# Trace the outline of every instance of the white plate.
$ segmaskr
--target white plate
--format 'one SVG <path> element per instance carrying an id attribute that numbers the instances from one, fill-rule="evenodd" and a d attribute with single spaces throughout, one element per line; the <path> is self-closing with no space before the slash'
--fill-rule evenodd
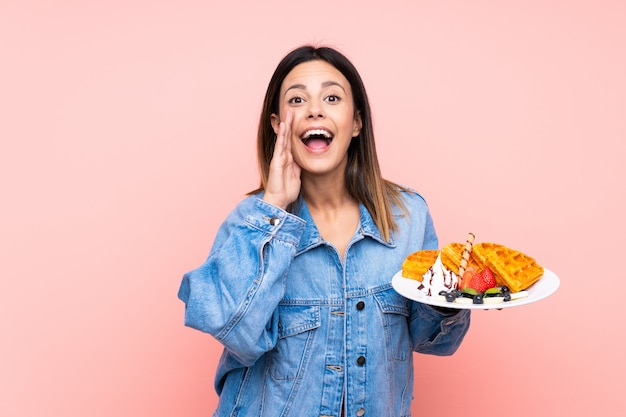
<path id="1" fill-rule="evenodd" d="M 402 277 L 402 270 L 395 274 L 392 279 L 392 286 L 397 292 L 405 297 L 428 305 L 458 309 L 480 309 L 484 310 L 509 308 L 533 303 L 541 300 L 553 294 L 558 288 L 560 284 L 558 276 L 551 271 L 544 268 L 544 275 L 537 282 L 527 289 L 528 296 L 516 300 L 494 304 L 470 304 L 452 303 L 425 295 L 418 290 L 419 281 Z"/>

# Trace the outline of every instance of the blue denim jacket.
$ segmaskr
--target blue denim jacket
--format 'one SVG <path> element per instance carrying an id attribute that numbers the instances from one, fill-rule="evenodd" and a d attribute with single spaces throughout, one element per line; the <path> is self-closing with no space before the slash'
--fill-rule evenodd
<path id="1" fill-rule="evenodd" d="M 390 282 L 407 255 L 417 250 L 437 248 L 438 242 L 426 203 L 416 192 L 402 192 L 408 213 L 395 212 L 399 227 L 389 242 L 384 240 L 367 210 L 361 204 L 360 225 L 347 248 L 344 260 L 320 235 L 304 202 L 298 215 L 291 214 L 261 200 L 259 196 L 249 196 L 240 203 L 219 229 L 210 254 L 204 264 L 184 275 L 178 297 L 186 303 L 185 324 L 214 336 L 225 347 L 215 377 L 215 387 L 219 396 L 219 405 L 213 416 L 266 417 L 340 416 L 342 403 L 345 399 L 345 416 L 403 417 L 411 415 L 410 406 L 413 395 L 413 351 L 438 355 L 451 355 L 456 351 L 469 327 L 470 317 L 469 310 L 448 314 L 406 299 L 394 291 Z"/>

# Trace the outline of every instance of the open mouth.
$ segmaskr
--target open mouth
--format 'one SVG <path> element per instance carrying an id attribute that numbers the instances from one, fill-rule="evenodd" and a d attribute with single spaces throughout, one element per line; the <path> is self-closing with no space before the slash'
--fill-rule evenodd
<path id="1" fill-rule="evenodd" d="M 329 146 L 332 141 L 334 136 L 328 131 L 324 129 L 312 129 L 306 131 L 300 138 L 304 145 L 310 148 L 320 148 Z"/>

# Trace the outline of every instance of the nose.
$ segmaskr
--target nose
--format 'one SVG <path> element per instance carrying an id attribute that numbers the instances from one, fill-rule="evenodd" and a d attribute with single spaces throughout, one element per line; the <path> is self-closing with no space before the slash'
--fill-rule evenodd
<path id="1" fill-rule="evenodd" d="M 322 109 L 320 104 L 316 102 L 312 102 L 309 107 L 308 109 L 308 113 L 307 118 L 312 119 L 323 118 L 324 116 Z"/>

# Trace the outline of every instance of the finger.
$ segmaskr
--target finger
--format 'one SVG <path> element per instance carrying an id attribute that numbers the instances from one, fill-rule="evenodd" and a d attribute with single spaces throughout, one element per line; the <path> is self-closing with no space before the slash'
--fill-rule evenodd
<path id="1" fill-rule="evenodd" d="M 284 145 L 286 126 L 284 122 L 279 123 L 279 131 L 277 137 L 277 141 L 279 142 L 276 146 L 282 148 L 285 146 Z"/>
<path id="2" fill-rule="evenodd" d="M 275 157 L 281 153 L 285 146 L 284 141 L 286 127 L 284 122 L 280 122 L 277 134 L 276 135 L 276 140 L 274 146 L 273 158 L 274 157 Z"/>
<path id="3" fill-rule="evenodd" d="M 291 128 L 294 116 L 294 113 L 292 109 L 288 109 L 287 112 L 285 119 L 281 124 L 285 124 L 284 139 L 284 148 L 290 151 L 291 147 Z"/>

